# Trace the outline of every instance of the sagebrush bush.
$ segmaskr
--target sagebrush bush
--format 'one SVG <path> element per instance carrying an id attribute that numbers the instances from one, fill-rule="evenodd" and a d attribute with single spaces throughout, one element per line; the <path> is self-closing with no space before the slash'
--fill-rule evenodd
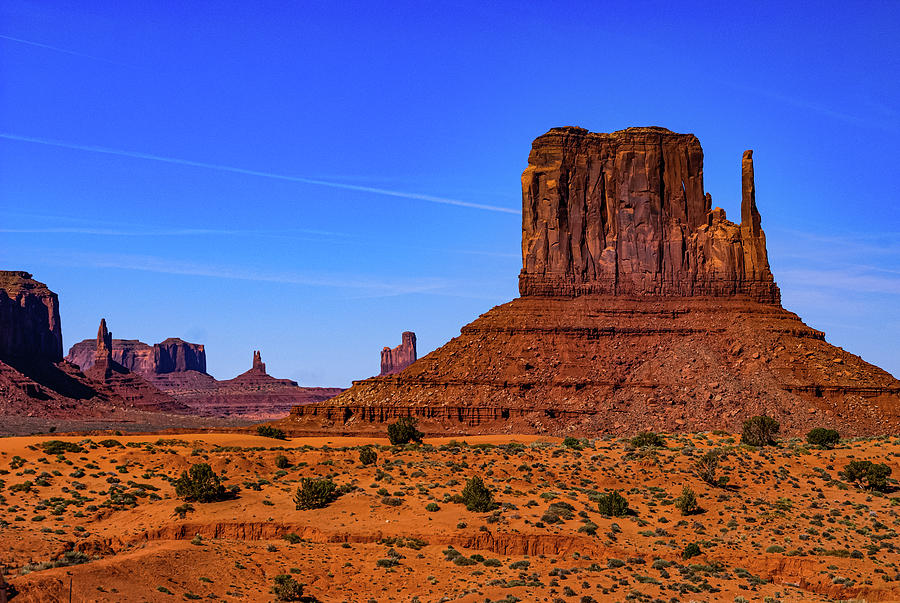
<path id="1" fill-rule="evenodd" d="M 300 487 L 297 490 L 293 499 L 298 510 L 305 510 L 323 508 L 335 500 L 338 495 L 338 488 L 332 480 L 325 478 L 302 478 Z"/>
<path id="2" fill-rule="evenodd" d="M 877 490 L 882 491 L 887 489 L 888 482 L 886 481 L 892 472 L 891 468 L 887 465 L 882 463 L 875 463 L 865 460 L 854 460 L 849 462 L 839 474 L 843 478 L 854 483 L 859 487 L 871 490 Z"/>
<path id="3" fill-rule="evenodd" d="M 176 496 L 186 501 L 205 503 L 219 501 L 228 497 L 225 487 L 221 483 L 219 478 L 207 463 L 193 464 L 188 471 L 183 471 L 181 476 L 175 483 Z"/>
<path id="4" fill-rule="evenodd" d="M 742 429 L 741 443 L 753 446 L 764 446 L 777 444 L 775 438 L 779 432 L 780 426 L 776 420 L 770 417 L 762 415 L 749 418 L 744 421 Z"/>
<path id="5" fill-rule="evenodd" d="M 664 447 L 665 443 L 664 439 L 656 433 L 652 432 L 641 432 L 631 438 L 630 442 L 634 447 L 643 448 L 653 447 L 655 448 Z"/>
<path id="6" fill-rule="evenodd" d="M 682 515 L 691 515 L 699 512 L 700 508 L 694 491 L 689 486 L 684 486 L 681 494 L 675 501 L 674 506 L 681 511 Z"/>
<path id="7" fill-rule="evenodd" d="M 370 446 L 366 446 L 359 449 L 359 459 L 361 464 L 365 466 L 371 465 L 377 462 L 378 456 L 376 451 Z"/>
<path id="8" fill-rule="evenodd" d="M 482 512 L 490 511 L 496 506 L 493 500 L 493 493 L 484 483 L 480 476 L 474 476 L 468 480 L 462 492 L 461 497 L 462 502 L 469 511 Z"/>
<path id="9" fill-rule="evenodd" d="M 695 556 L 702 554 L 702 552 L 698 544 L 694 543 L 690 543 L 686 545 L 681 554 L 682 559 L 688 559 Z"/>
<path id="10" fill-rule="evenodd" d="M 840 435 L 838 431 L 819 427 L 811 430 L 806 434 L 806 439 L 809 444 L 819 446 L 823 448 L 832 448 L 840 442 Z"/>
<path id="11" fill-rule="evenodd" d="M 583 449 L 583 442 L 577 438 L 571 436 L 567 436 L 563 441 L 563 446 L 574 449 L 579 450 Z"/>
<path id="12" fill-rule="evenodd" d="M 286 436 L 283 430 L 267 425 L 258 425 L 257 428 L 257 433 L 259 436 L 277 439 L 286 439 Z"/>
<path id="13" fill-rule="evenodd" d="M 62 441 L 58 440 L 49 440 L 42 443 L 41 447 L 46 454 L 51 454 L 55 455 L 62 454 L 69 452 L 75 453 L 84 452 L 84 449 L 79 445 L 73 442 Z"/>
<path id="14" fill-rule="evenodd" d="M 417 421 L 414 417 L 402 417 L 388 426 L 388 437 L 392 445 L 404 445 L 411 442 L 422 443 L 423 434 L 416 429 Z"/>
<path id="15" fill-rule="evenodd" d="M 598 510 L 601 514 L 615 517 L 627 515 L 630 511 L 627 499 L 615 490 L 597 497 Z"/>
<path id="16" fill-rule="evenodd" d="M 728 481 L 728 477 L 722 476 L 717 476 L 717 471 L 722 452 L 717 449 L 708 451 L 694 462 L 693 467 L 694 474 L 700 479 L 710 485 L 721 487 L 726 485 Z"/>
<path id="17" fill-rule="evenodd" d="M 280 469 L 284 469 L 290 467 L 290 462 L 288 458 L 284 455 L 277 455 L 274 462 L 276 467 Z"/>
<path id="18" fill-rule="evenodd" d="M 303 601 L 304 586 L 298 582 L 289 574 L 276 575 L 273 580 L 274 584 L 271 592 L 275 595 L 277 601 L 292 602 Z"/>

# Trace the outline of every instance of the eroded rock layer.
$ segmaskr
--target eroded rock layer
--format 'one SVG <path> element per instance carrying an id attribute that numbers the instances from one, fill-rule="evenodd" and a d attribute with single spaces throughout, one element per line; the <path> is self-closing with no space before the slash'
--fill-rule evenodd
<path id="1" fill-rule="evenodd" d="M 764 413 L 777 417 L 790 432 L 830 424 L 846 433 L 875 433 L 900 427 L 900 383 L 888 373 L 825 341 L 824 334 L 805 325 L 796 315 L 774 305 L 748 301 L 701 298 L 651 301 L 605 296 L 582 296 L 575 298 L 522 297 L 495 308 L 463 328 L 460 335 L 399 374 L 363 380 L 329 402 L 293 409 L 294 427 L 303 428 L 304 419 L 320 419 L 345 429 L 412 415 L 437 421 L 441 428 L 517 432 L 564 431 L 572 429 L 586 433 L 684 430 L 739 429 L 742 419 Z"/>
<path id="2" fill-rule="evenodd" d="M 745 418 L 763 413 L 777 418 L 787 433 L 800 433 L 816 425 L 837 428 L 845 435 L 892 433 L 900 429 L 900 380 L 834 345 L 780 305 L 780 293 L 771 273 L 755 195 L 752 152 L 745 152 L 741 165 L 742 223 L 730 223 L 702 189 L 702 151 L 696 138 L 659 128 L 632 128 L 611 134 L 594 134 L 580 128 L 557 128 L 535 140 L 523 178 L 523 268 L 519 278 L 522 297 L 495 308 L 462 329 L 460 335 L 399 373 L 355 382 L 352 388 L 327 402 L 295 408 L 281 426 L 293 431 L 383 431 L 383 422 L 410 415 L 422 418 L 424 430 L 434 432 L 581 433 L 737 429 Z"/>

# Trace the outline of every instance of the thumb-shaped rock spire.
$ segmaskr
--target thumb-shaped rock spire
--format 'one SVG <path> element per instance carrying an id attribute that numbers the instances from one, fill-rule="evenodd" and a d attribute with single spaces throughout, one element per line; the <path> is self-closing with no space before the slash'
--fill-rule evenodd
<path id="1" fill-rule="evenodd" d="M 743 153 L 742 164 L 742 194 L 741 217 L 741 226 L 747 228 L 751 236 L 759 236 L 761 229 L 761 218 L 756 205 L 755 196 L 755 190 L 754 171 L 752 155 L 753 150 L 747 150 Z"/>

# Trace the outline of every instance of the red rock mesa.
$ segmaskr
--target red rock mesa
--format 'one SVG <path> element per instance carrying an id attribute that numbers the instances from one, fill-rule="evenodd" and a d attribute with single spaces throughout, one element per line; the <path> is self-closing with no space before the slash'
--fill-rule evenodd
<path id="1" fill-rule="evenodd" d="M 741 223 L 731 223 L 703 189 L 703 152 L 696 137 L 659 128 L 630 128 L 609 134 L 591 133 L 579 127 L 554 128 L 534 141 L 522 179 L 522 269 L 519 276 L 520 298 L 494 308 L 463 328 L 460 335 L 399 373 L 366 379 L 329 401 L 295 408 L 282 427 L 295 430 L 381 431 L 379 423 L 410 415 L 423 419 L 423 428 L 435 432 L 581 433 L 727 429 L 739 430 L 742 419 L 764 413 L 777 418 L 789 434 L 816 426 L 834 427 L 847 435 L 896 432 L 900 424 L 900 383 L 892 375 L 825 341 L 825 336 L 780 306 L 780 293 L 769 266 L 754 182 L 752 152 L 745 152 L 741 164 Z"/>

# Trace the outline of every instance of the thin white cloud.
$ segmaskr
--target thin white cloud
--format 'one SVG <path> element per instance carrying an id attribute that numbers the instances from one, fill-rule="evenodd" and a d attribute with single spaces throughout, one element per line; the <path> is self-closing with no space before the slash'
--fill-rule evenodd
<path id="1" fill-rule="evenodd" d="M 98 146 L 78 144 L 36 137 L 18 135 L 4 132 L 0 134 L 0 138 L 10 140 L 63 148 L 167 163 L 280 180 L 376 194 L 489 211 L 514 214 L 521 213 L 518 209 L 475 203 L 429 195 L 365 186 L 294 176 L 208 163 Z"/>
<path id="2" fill-rule="evenodd" d="M 2 39 L 22 44 L 71 55 L 116 65 L 128 67 L 128 65 L 112 60 L 92 55 L 71 50 L 25 39 L 0 34 L 0 39 Z"/>
<path id="3" fill-rule="evenodd" d="M 273 271 L 262 268 L 194 262 L 144 255 L 92 253 L 60 250 L 52 252 L 28 253 L 29 263 L 98 268 L 106 268 L 166 274 L 276 283 L 342 289 L 355 289 L 380 296 L 430 292 L 451 287 L 451 281 L 439 278 L 420 278 L 389 280 L 370 279 L 364 276 L 339 274 L 306 273 L 294 271 Z"/>
<path id="4" fill-rule="evenodd" d="M 799 268 L 779 271 L 778 280 L 782 285 L 792 287 L 800 286 L 824 289 L 836 289 L 851 293 L 861 292 L 900 295 L 900 278 L 870 274 L 866 274 L 860 271 Z"/>
<path id="5" fill-rule="evenodd" d="M 813 111 L 825 116 L 852 124 L 869 126 L 888 131 L 897 131 L 900 127 L 895 123 L 887 123 L 882 120 L 876 120 L 837 110 L 815 102 L 781 93 L 777 91 L 750 86 L 729 81 L 723 81 L 723 83 L 741 92 L 747 92 L 766 97 L 791 106 L 807 111 Z"/>

